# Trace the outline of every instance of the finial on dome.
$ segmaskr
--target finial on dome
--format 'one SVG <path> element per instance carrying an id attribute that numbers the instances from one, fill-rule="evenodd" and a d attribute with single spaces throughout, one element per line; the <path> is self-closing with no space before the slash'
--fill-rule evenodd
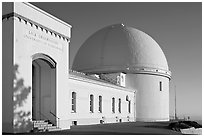
<path id="1" fill-rule="evenodd" d="M 112 28 L 117 27 L 122 27 L 120 26 L 124 27 L 125 25 L 122 23 L 117 23 L 119 24 L 115 24 L 111 26 Z"/>

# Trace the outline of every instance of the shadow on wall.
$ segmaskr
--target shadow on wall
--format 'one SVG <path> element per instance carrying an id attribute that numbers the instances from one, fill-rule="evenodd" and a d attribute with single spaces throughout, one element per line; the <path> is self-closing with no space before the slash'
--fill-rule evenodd
<path id="1" fill-rule="evenodd" d="M 31 90 L 31 88 L 30 86 L 26 87 L 24 84 L 24 80 L 21 78 L 18 79 L 17 75 L 19 74 L 18 67 L 19 69 L 19 65 L 15 64 L 14 67 L 14 89 L 13 96 L 14 118 L 14 122 L 13 120 L 14 128 L 14 133 L 24 132 L 28 132 L 30 131 L 32 127 L 32 123 L 30 118 L 31 112 L 29 111 L 25 111 L 22 109 L 24 105 L 26 102 L 28 96 Z"/>

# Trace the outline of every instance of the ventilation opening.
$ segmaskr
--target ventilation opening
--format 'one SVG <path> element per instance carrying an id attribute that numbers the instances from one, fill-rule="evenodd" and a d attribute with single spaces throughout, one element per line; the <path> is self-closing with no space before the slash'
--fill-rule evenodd
<path id="1" fill-rule="evenodd" d="M 102 120 L 100 120 L 100 124 L 103 124 L 105 122 Z"/>
<path id="2" fill-rule="evenodd" d="M 72 125 L 75 126 L 77 125 L 77 121 L 72 121 Z"/>
<path id="3" fill-rule="evenodd" d="M 118 117 L 116 115 L 116 122 L 118 122 Z"/>
<path id="4" fill-rule="evenodd" d="M 128 115 L 127 117 L 127 121 L 129 122 L 130 121 L 130 117 Z"/>

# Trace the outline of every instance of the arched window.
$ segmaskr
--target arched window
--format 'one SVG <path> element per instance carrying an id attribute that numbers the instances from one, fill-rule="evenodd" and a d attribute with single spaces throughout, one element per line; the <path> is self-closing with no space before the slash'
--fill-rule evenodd
<path id="1" fill-rule="evenodd" d="M 128 108 L 127 110 L 129 114 L 130 112 L 131 114 L 131 102 L 128 95 L 126 96 L 126 100 L 128 103 L 127 109 Z"/>
<path id="2" fill-rule="evenodd" d="M 76 92 L 72 92 L 72 112 L 76 112 Z"/>
<path id="3" fill-rule="evenodd" d="M 102 96 L 99 96 L 99 112 L 102 113 Z"/>
<path id="4" fill-rule="evenodd" d="M 121 99 L 119 97 L 118 108 L 118 112 L 121 113 Z"/>
<path id="5" fill-rule="evenodd" d="M 94 111 L 94 97 L 91 93 L 90 98 L 90 112 L 93 113 Z"/>
<path id="6" fill-rule="evenodd" d="M 131 113 L 131 101 L 128 101 L 128 112 Z"/>
<path id="7" fill-rule="evenodd" d="M 115 113 L 115 98 L 112 98 L 112 113 Z"/>

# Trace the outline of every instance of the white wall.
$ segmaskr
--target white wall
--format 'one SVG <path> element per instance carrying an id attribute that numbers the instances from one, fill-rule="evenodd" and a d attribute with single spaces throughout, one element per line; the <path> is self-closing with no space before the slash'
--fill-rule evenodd
<path id="1" fill-rule="evenodd" d="M 12 132 L 12 128 L 8 130 L 8 127 L 12 127 L 13 122 L 19 125 L 19 119 L 15 116 L 11 116 L 22 112 L 27 115 L 24 116 L 25 120 L 30 121 L 32 114 L 32 58 L 34 54 L 41 53 L 47 55 L 51 58 L 57 63 L 56 68 L 56 98 L 57 106 L 56 115 L 63 121 L 64 117 L 69 114 L 69 109 L 66 109 L 64 104 L 68 104 L 68 100 L 64 95 L 68 87 L 67 83 L 69 74 L 68 72 L 69 66 L 68 50 L 70 33 L 71 26 L 63 22 L 31 5 L 27 3 L 10 3 L 10 7 L 6 10 L 5 14 L 14 12 L 14 14 L 3 15 L 9 19 L 5 19 L 3 24 L 3 50 L 3 80 L 5 77 L 5 87 L 3 87 L 3 96 L 5 99 L 3 104 L 3 117 L 5 125 L 3 128 L 5 132 Z M 14 94 L 22 93 L 25 95 L 23 99 L 23 103 L 14 110 L 12 106 L 13 102 L 13 97 L 12 93 L 15 86 L 15 82 L 13 83 L 13 67 L 18 64 L 17 80 L 22 80 L 21 83 L 25 90 L 19 89 L 19 91 Z M 14 132 L 22 132 L 29 131 L 31 127 L 23 128 L 19 128 L 20 124 Z M 61 122 L 59 126 L 62 128 L 69 128 L 69 123 L 65 122 L 66 123 Z M 4 106 L 5 103 L 9 104 L 10 106 L 8 110 L 4 109 L 7 106 Z M 12 113 L 10 112 L 15 111 Z"/>
<path id="2" fill-rule="evenodd" d="M 136 111 L 137 115 L 136 120 L 139 121 L 164 121 L 169 120 L 169 78 L 161 76 L 144 74 L 126 74 L 126 86 L 133 89 L 137 89 L 136 104 Z M 162 91 L 160 91 L 160 89 L 159 82 L 162 81 Z"/>
<path id="3" fill-rule="evenodd" d="M 14 64 L 18 64 L 19 66 L 19 73 L 20 77 L 24 79 L 26 85 L 32 87 L 32 56 L 38 53 L 42 53 L 51 57 L 57 63 L 56 68 L 56 82 L 57 104 L 61 104 L 65 101 L 66 103 L 66 98 L 64 98 L 64 91 L 67 87 L 66 82 L 64 82 L 68 80 L 68 56 L 67 58 L 68 50 L 68 42 L 64 40 L 54 36 L 50 35 L 50 34 L 30 26 L 31 25 L 26 25 L 22 22 L 16 21 L 15 24 L 15 41 L 16 39 L 15 48 L 15 59 Z M 63 119 L 64 114 L 69 113 L 64 110 L 63 105 L 57 105 L 57 113 L 56 115 L 61 118 L 62 121 Z M 27 110 L 31 110 L 32 105 L 31 104 L 31 96 L 29 96 L 27 100 L 27 104 L 26 108 Z M 39 38 L 41 36 L 50 39 L 55 42 L 52 42 L 54 43 Z M 65 127 L 69 125 L 65 124 L 60 126 Z"/>
<path id="4" fill-rule="evenodd" d="M 102 117 L 105 117 L 105 123 L 115 123 L 116 121 L 116 117 L 117 115 L 118 119 L 122 119 L 122 122 L 127 122 L 127 116 L 131 117 L 130 118 L 130 122 L 134 120 L 134 90 L 129 90 L 121 87 L 113 86 L 112 87 L 107 84 L 102 84 L 85 79 L 87 80 L 85 80 L 71 76 L 69 80 L 69 88 L 66 95 L 69 102 L 66 107 L 71 110 L 71 98 L 72 92 L 76 92 L 76 113 L 71 113 L 70 111 L 69 117 L 68 115 L 67 120 L 72 121 L 77 121 L 78 126 L 79 125 L 98 124 L 99 124 Z M 94 113 L 90 113 L 89 108 L 89 97 L 92 93 L 94 96 Z M 98 110 L 99 103 L 98 99 L 100 94 L 102 97 L 102 113 L 99 113 Z M 129 96 L 129 100 L 131 100 L 131 113 L 128 113 L 128 101 L 126 101 L 126 96 L 128 95 Z M 112 100 L 113 96 L 115 99 L 115 113 L 112 113 Z M 120 97 L 122 102 L 121 107 L 121 113 L 118 112 L 118 100 Z"/>

